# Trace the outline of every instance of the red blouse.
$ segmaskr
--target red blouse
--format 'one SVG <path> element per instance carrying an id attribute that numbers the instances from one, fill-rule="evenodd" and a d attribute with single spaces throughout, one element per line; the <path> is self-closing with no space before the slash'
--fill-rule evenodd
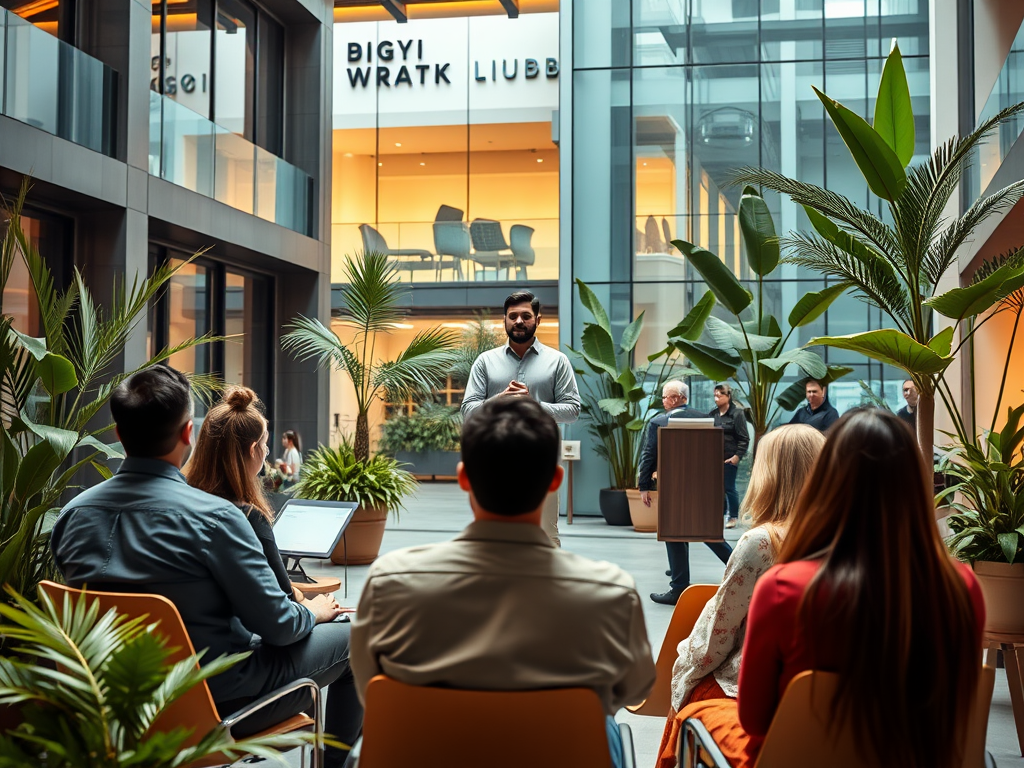
<path id="1" fill-rule="evenodd" d="M 756 749 L 767 733 L 776 709 L 787 686 L 797 674 L 812 669 L 837 670 L 843 647 L 841 638 L 822 644 L 813 653 L 797 633 L 797 611 L 804 592 L 820 566 L 820 561 L 796 561 L 774 566 L 758 580 L 749 609 L 738 687 L 738 712 L 741 725 L 751 737 L 751 746 Z M 979 648 L 985 620 L 985 607 L 980 587 L 971 568 L 958 562 L 958 567 L 966 583 L 974 609 Z"/>

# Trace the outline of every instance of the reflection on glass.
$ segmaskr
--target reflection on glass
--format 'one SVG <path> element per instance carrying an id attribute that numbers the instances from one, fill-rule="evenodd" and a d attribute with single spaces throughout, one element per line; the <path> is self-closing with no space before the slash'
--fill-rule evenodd
<path id="1" fill-rule="evenodd" d="M 249 139 L 253 139 L 253 116 L 256 48 L 256 12 L 246 0 L 218 0 L 217 7 L 215 42 L 216 54 L 215 123 Z"/>
<path id="2" fill-rule="evenodd" d="M 254 195 L 255 147 L 241 136 L 216 125 L 215 129 L 214 198 L 246 213 L 254 213 Z"/>
<path id="3" fill-rule="evenodd" d="M 225 276 L 226 295 L 225 301 L 224 381 L 228 384 L 250 385 L 252 367 L 249 352 L 250 345 L 246 334 L 251 297 L 247 279 L 241 275 L 229 272 Z"/>
<path id="4" fill-rule="evenodd" d="M 762 5 L 761 20 L 761 44 L 762 60 L 790 61 L 822 58 L 823 44 L 822 34 L 823 14 L 823 0 L 803 0 L 799 2 L 788 2 L 784 0 L 765 1 Z"/>
<path id="5" fill-rule="evenodd" d="M 206 196 L 213 196 L 214 125 L 203 117 L 168 98 L 163 97 L 162 148 L 162 178 Z"/>
<path id="6" fill-rule="evenodd" d="M 51 35 L 41 31 L 15 14 L 7 14 L 5 87 L 6 91 L 6 115 L 57 136 L 105 154 L 112 153 L 114 102 L 116 73 L 104 64 Z"/>
<path id="7" fill-rule="evenodd" d="M 208 272 L 205 267 L 193 264 L 188 264 L 181 267 L 168 283 L 168 346 L 172 347 L 194 337 L 200 337 L 212 330 L 209 312 L 209 293 Z M 170 357 L 168 363 L 171 367 L 187 373 L 210 373 L 209 345 L 202 345 L 176 353 Z M 173 264 L 181 264 L 180 260 L 172 260 Z"/>
<path id="8" fill-rule="evenodd" d="M 166 5 L 166 57 L 164 63 L 164 75 L 163 94 L 204 117 L 210 117 L 211 68 L 210 58 L 213 0 L 190 0 L 184 3 L 167 0 Z M 151 42 L 151 89 L 159 92 L 161 15 L 164 9 L 160 0 L 154 0 Z"/>
<path id="9" fill-rule="evenodd" d="M 759 45 L 758 24 L 759 0 L 733 0 L 729 4 L 718 0 L 692 0 L 690 24 L 692 53 L 692 62 L 696 64 L 712 64 L 732 62 L 757 62 Z"/>
<path id="10" fill-rule="evenodd" d="M 621 0 L 589 0 L 573 4 L 574 66 L 578 69 L 604 67 L 619 67 L 628 66 L 632 58 L 630 48 L 630 4 Z"/>
<path id="11" fill-rule="evenodd" d="M 633 61 L 635 65 L 659 66 L 685 64 L 687 60 L 688 39 L 687 8 L 688 3 L 683 0 L 633 0 Z"/>
<path id="12" fill-rule="evenodd" d="M 34 337 L 42 335 L 38 306 L 27 267 L 20 255 L 16 255 L 12 262 L 11 272 L 3 290 L 3 314 L 13 317 L 12 327 L 18 331 Z M 21 226 L 27 238 L 38 247 L 39 231 L 39 222 L 27 217 L 21 216 Z M 0 222 L 0 238 L 6 230 L 6 222 Z"/>
<path id="13" fill-rule="evenodd" d="M 73 22 L 74 14 L 74 0 L 4 0 L 0 5 L 7 8 L 14 14 L 41 30 L 56 38 L 73 42 L 74 28 Z"/>
<path id="14" fill-rule="evenodd" d="M 971 200 L 977 199 L 988 187 L 993 177 L 1016 140 L 1024 129 L 1024 118 L 1019 115 L 1002 123 L 996 133 L 978 147 L 969 176 Z M 978 124 L 996 115 L 1001 110 L 1024 100 L 1024 23 L 1017 33 L 991 92 L 978 116 Z"/>

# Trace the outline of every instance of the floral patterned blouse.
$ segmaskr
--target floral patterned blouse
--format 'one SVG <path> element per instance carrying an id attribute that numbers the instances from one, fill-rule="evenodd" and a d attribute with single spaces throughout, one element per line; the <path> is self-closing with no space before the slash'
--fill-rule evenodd
<path id="1" fill-rule="evenodd" d="M 672 688 L 672 706 L 677 712 L 701 679 L 712 673 L 726 695 L 735 698 L 737 694 L 741 656 L 745 633 L 748 610 L 757 579 L 773 566 L 776 553 L 767 530 L 763 525 L 751 529 L 740 538 L 728 562 L 722 582 L 713 598 L 706 604 L 689 636 L 678 644 L 678 656 L 673 667 Z"/>

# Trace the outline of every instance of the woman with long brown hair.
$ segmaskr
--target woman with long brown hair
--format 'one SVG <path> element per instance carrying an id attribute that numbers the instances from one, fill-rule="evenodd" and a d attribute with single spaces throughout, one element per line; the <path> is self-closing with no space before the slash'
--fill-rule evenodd
<path id="1" fill-rule="evenodd" d="M 191 456 L 182 471 L 190 485 L 234 503 L 244 512 L 252 525 L 283 591 L 301 602 L 301 594 L 294 591 L 273 533 L 274 514 L 267 500 L 259 474 L 269 453 L 267 421 L 262 412 L 262 404 L 254 391 L 246 387 L 235 386 L 227 388 L 220 401 L 206 414 Z"/>
<path id="2" fill-rule="evenodd" d="M 748 487 L 740 508 L 742 518 L 752 526 L 739 540 L 729 560 L 721 585 L 702 610 L 689 636 L 679 643 L 672 679 L 672 707 L 659 750 L 661 768 L 675 768 L 676 750 L 682 720 L 674 713 L 688 703 L 709 699 L 736 698 L 748 610 L 756 582 L 774 563 L 788 528 L 790 514 L 795 507 L 805 480 L 810 473 L 825 442 L 822 433 L 806 425 L 785 425 L 770 432 L 759 442 Z"/>
<path id="3" fill-rule="evenodd" d="M 736 767 L 752 764 L 787 684 L 799 673 L 810 669 L 838 673 L 839 680 L 832 716 L 851 723 L 866 758 L 881 768 L 912 765 L 933 768 L 958 768 L 962 763 L 964 730 L 979 674 L 984 602 L 971 569 L 950 559 L 936 526 L 930 478 L 912 432 L 891 412 L 872 408 L 852 410 L 835 424 L 796 507 L 776 565 L 758 581 L 750 607 L 740 673 L 738 701 L 730 707 L 721 700 L 693 703 L 680 714 L 701 718 Z"/>

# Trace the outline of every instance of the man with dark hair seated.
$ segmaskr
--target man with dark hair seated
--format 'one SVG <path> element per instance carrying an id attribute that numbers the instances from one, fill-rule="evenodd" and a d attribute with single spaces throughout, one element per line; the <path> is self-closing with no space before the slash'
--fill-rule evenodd
<path id="1" fill-rule="evenodd" d="M 363 717 L 349 665 L 349 625 L 331 622 L 341 611 L 332 596 L 321 595 L 302 604 L 293 602 L 281 587 L 245 514 L 234 504 L 189 486 L 179 471 L 193 437 L 191 385 L 183 374 L 167 366 L 154 366 L 133 375 L 116 388 L 109 404 L 127 457 L 114 477 L 78 495 L 63 509 L 52 531 L 51 544 L 55 560 L 70 585 L 98 590 L 163 594 L 175 604 L 197 649 L 207 649 L 203 663 L 225 654 L 253 651 L 247 659 L 208 681 L 222 717 L 297 679 L 309 677 L 321 686 L 330 685 L 326 708 L 325 730 L 350 746 L 358 736 Z M 309 692 L 300 692 L 276 702 L 232 729 L 235 736 L 251 735 L 310 707 Z M 327 766 L 341 766 L 347 757 L 347 750 L 327 749 Z"/>
<path id="2" fill-rule="evenodd" d="M 352 665 L 360 697 L 373 676 L 383 673 L 406 684 L 482 690 L 519 690 L 587 686 L 598 693 L 610 718 L 621 706 L 642 702 L 654 683 L 655 670 L 639 597 L 633 579 L 615 564 L 593 561 L 557 548 L 540 526 L 545 495 L 558 489 L 564 471 L 558 465 L 560 438 L 556 423 L 535 400 L 510 395 L 487 400 L 465 421 L 461 439 L 462 461 L 457 468 L 459 487 L 468 492 L 474 520 L 454 541 L 404 549 L 382 556 L 371 566 L 352 629 Z M 610 722 L 609 735 L 616 764 L 622 759 L 617 729 Z"/>

